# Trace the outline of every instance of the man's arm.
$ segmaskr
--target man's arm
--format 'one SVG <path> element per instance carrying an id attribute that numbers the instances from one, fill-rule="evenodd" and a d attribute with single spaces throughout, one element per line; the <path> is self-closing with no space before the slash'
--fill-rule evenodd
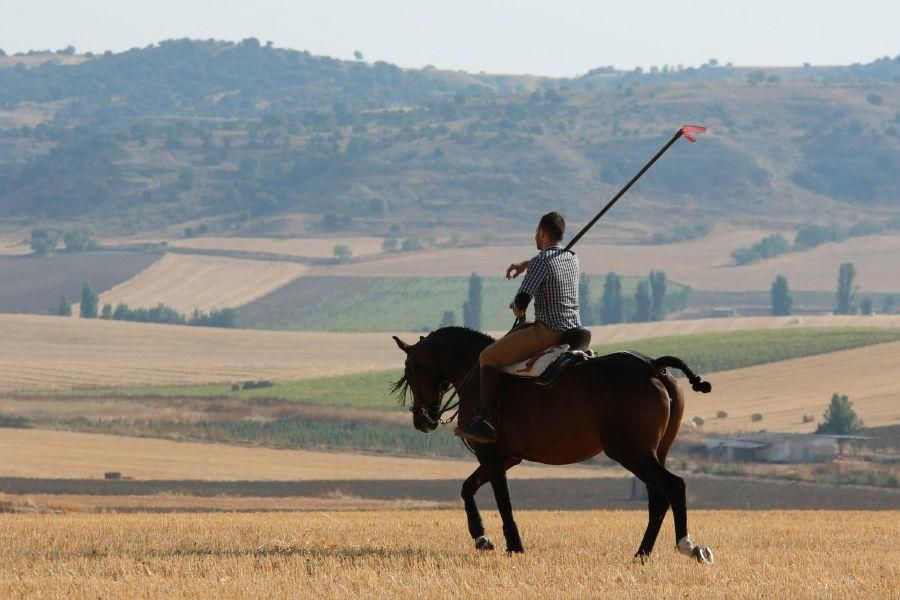
<path id="1" fill-rule="evenodd" d="M 507 269 L 506 274 L 506 279 L 512 279 L 516 278 L 523 272 L 527 269 L 530 262 L 530 259 L 518 263 L 514 263 L 510 265 Z"/>
<path id="2" fill-rule="evenodd" d="M 519 318 L 523 317 L 528 306 L 537 289 L 544 281 L 549 274 L 547 263 L 539 257 L 536 257 L 530 261 L 527 269 L 527 273 L 513 302 L 511 307 L 515 315 Z"/>

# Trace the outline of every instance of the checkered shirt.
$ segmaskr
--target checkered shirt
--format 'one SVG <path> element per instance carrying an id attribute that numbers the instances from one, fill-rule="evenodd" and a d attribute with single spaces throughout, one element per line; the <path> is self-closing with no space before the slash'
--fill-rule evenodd
<path id="1" fill-rule="evenodd" d="M 535 321 L 541 322 L 553 330 L 564 331 L 581 326 L 579 311 L 579 262 L 575 253 L 563 251 L 559 244 L 551 244 L 546 247 L 530 261 L 525 278 L 518 291 L 535 298 Z"/>

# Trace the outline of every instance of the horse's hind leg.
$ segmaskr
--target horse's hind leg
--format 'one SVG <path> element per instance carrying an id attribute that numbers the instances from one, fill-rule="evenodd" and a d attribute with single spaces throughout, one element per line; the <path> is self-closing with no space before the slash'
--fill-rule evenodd
<path id="1" fill-rule="evenodd" d="M 656 488 L 648 486 L 648 522 L 643 539 L 635 556 L 640 558 L 647 557 L 651 554 L 657 538 L 661 525 L 670 506 L 670 502 L 664 493 Z"/>
<path id="2" fill-rule="evenodd" d="M 475 494 L 482 485 L 487 482 L 487 478 L 484 468 L 480 466 L 464 481 L 462 488 L 461 495 L 464 502 L 469 532 L 475 543 L 476 549 L 481 550 L 494 550 L 494 545 L 485 535 L 485 531 L 479 510 L 475 501 Z"/>
<path id="3" fill-rule="evenodd" d="M 677 550 L 683 554 L 690 556 L 703 563 L 713 563 L 713 556 L 711 550 L 705 547 L 696 546 L 688 533 L 686 507 L 686 489 L 684 480 L 667 469 L 660 462 L 652 451 L 634 459 L 616 459 L 630 470 L 648 486 L 648 491 L 654 489 L 659 493 L 663 494 L 671 505 L 675 522 L 676 544 Z M 658 535 L 659 525 L 653 522 L 653 510 L 651 506 L 651 520 L 648 524 L 647 534 L 652 533 L 654 527 Z"/>

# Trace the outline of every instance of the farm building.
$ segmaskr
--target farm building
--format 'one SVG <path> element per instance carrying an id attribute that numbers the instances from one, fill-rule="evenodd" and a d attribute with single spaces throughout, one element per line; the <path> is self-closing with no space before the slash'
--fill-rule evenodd
<path id="1" fill-rule="evenodd" d="M 860 436 L 778 433 L 765 433 L 741 438 L 706 438 L 705 443 L 706 455 L 710 458 L 721 460 L 784 463 L 806 463 L 831 461 L 841 454 L 841 442 L 851 443 L 868 439 Z"/>

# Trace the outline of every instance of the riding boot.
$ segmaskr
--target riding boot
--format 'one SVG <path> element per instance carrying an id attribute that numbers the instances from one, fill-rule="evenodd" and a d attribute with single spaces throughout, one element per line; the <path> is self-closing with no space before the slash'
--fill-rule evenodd
<path id="1" fill-rule="evenodd" d="M 455 433 L 468 441 L 482 443 L 494 443 L 498 438 L 496 429 L 487 419 L 494 420 L 494 411 L 498 390 L 501 371 L 495 366 L 481 366 L 480 371 L 480 385 L 479 408 L 478 414 L 466 428 Z"/>

